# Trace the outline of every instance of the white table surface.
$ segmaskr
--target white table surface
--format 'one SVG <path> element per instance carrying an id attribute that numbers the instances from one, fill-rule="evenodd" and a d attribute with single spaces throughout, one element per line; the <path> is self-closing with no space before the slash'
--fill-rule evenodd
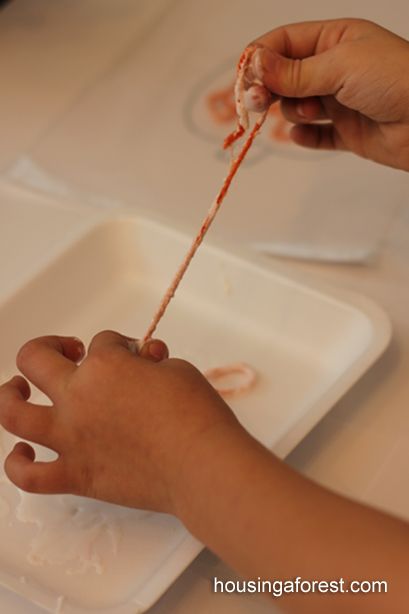
<path id="1" fill-rule="evenodd" d="M 293 466 L 318 481 L 338 491 L 395 513 L 409 519 L 409 496 L 407 485 L 409 462 L 409 389 L 408 377 L 409 367 L 409 203 L 402 206 L 392 224 L 376 261 L 367 266 L 320 265 L 295 262 L 287 264 L 317 279 L 364 293 L 382 305 L 391 318 L 394 332 L 392 344 L 383 357 L 294 451 L 288 459 Z M 234 577 L 234 573 L 209 552 L 205 550 L 152 609 L 152 614 L 231 613 L 255 614 L 271 611 L 271 606 L 251 596 L 215 595 L 211 592 L 210 579 L 215 575 L 226 580 Z M 32 219 L 21 220 L 19 206 L 28 196 L 4 183 L 0 187 L 0 258 L 5 265 L 0 270 L 1 294 L 5 295 L 13 289 L 13 280 L 24 275 L 25 258 L 35 255 L 39 263 L 52 247 L 52 235 L 49 244 L 39 242 L 34 231 L 25 242 L 24 250 L 16 250 L 25 227 L 35 228 L 35 208 Z M 38 124 L 31 123 L 24 132 L 16 117 L 17 140 L 12 138 L 16 132 L 2 114 L 2 118 L 10 143 L 9 150 L 3 137 L 1 147 L 4 164 L 29 143 L 35 142 L 46 123 L 44 116 L 38 117 Z M 9 614 L 37 614 L 39 609 L 5 590 L 0 588 L 0 611 Z M 3 84 L 8 73 L 11 81 L 16 70 L 24 74 L 25 65 L 23 56 L 13 57 L 14 73 L 8 69 L 3 55 L 2 90 L 7 92 L 7 104 L 12 110 L 14 97 Z M 50 224 L 60 228 L 77 215 L 55 207 L 50 215 Z M 53 117 L 64 109 L 64 100 L 78 96 L 80 89 L 73 86 L 68 93 L 57 100 L 49 115 Z M 2 224 L 1 204 L 5 199 L 15 204 L 15 217 Z M 97 79 L 100 72 L 89 63 L 88 78 Z M 15 94 L 20 99 L 30 92 L 29 84 L 25 81 L 26 89 Z M 103 48 L 104 38 L 102 34 L 97 43 Z M 82 213 L 77 223 L 87 223 Z M 31 9 L 30 19 L 37 18 Z M 111 60 L 107 59 L 105 67 L 109 67 Z"/>

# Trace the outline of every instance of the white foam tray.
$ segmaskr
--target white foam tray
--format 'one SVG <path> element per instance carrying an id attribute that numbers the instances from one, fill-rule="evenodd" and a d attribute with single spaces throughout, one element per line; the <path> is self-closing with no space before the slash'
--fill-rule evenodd
<path id="1" fill-rule="evenodd" d="M 281 457 L 287 455 L 386 348 L 391 335 L 389 322 L 383 312 L 369 300 L 310 287 L 273 271 L 266 262 L 244 252 L 228 252 L 207 244 L 202 247 L 158 330 L 158 336 L 166 340 L 173 354 L 190 360 L 203 369 L 231 362 L 246 361 L 259 372 L 259 384 L 250 394 L 231 403 L 242 424 L 258 439 Z M 105 328 L 117 329 L 128 335 L 142 336 L 163 292 L 190 242 L 190 238 L 155 222 L 133 216 L 96 223 L 91 230 L 80 230 L 73 243 L 0 305 L 0 337 L 2 341 L 2 371 L 10 373 L 17 348 L 28 338 L 49 333 L 75 334 L 87 341 L 98 331 Z M 85 511 L 116 519 L 121 535 L 117 554 L 113 555 L 109 547 L 102 544 L 99 553 L 104 570 L 100 575 L 91 570 L 84 574 L 67 575 L 67 565 L 33 566 L 27 561 L 29 545 L 38 530 L 37 525 L 20 523 L 12 513 L 20 496 L 10 484 L 2 483 L 0 494 L 10 505 L 11 513 L 0 518 L 0 582 L 50 611 L 54 611 L 64 595 L 62 613 L 73 614 L 96 612 L 110 614 L 133 614 L 147 610 L 196 556 L 202 547 L 175 519 L 165 515 L 127 511 L 102 503 L 77 501 Z M 47 515 L 60 501 L 48 496 L 35 501 Z M 8 435 L 2 433 L 4 453 L 8 446 Z"/>

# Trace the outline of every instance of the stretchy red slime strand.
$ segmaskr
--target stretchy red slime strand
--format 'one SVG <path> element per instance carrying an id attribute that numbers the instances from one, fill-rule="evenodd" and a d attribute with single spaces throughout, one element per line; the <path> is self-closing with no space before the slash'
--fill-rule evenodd
<path id="1" fill-rule="evenodd" d="M 262 87 L 262 109 L 265 109 L 261 117 L 254 125 L 237 157 L 231 161 L 228 175 L 223 182 L 222 186 L 204 220 L 185 257 L 175 275 L 162 300 L 143 339 L 142 344 L 152 337 L 157 327 L 187 270 L 191 261 L 202 242 L 207 232 L 215 218 L 220 207 L 226 196 L 233 179 L 266 119 L 271 101 L 270 95 Z M 245 102 L 245 96 L 256 91 L 250 89 L 252 84 L 247 82 L 247 73 L 255 48 L 250 47 L 244 50 L 237 67 L 237 75 L 234 89 L 237 120 L 237 128 L 224 140 L 224 149 L 228 148 L 240 138 L 247 130 L 249 126 L 249 115 Z M 213 368 L 203 373 L 210 383 L 228 376 L 240 377 L 233 385 L 216 388 L 222 396 L 237 396 L 253 387 L 256 381 L 256 374 L 252 368 L 244 363 L 236 363 L 226 366 Z M 256 98 L 261 93 L 257 89 Z M 254 82 L 259 89 L 261 86 Z"/>
<path id="2" fill-rule="evenodd" d="M 236 129 L 224 140 L 223 148 L 226 149 L 230 147 L 245 133 L 249 126 L 249 115 L 244 103 L 245 90 L 246 74 L 253 54 L 256 48 L 252 47 L 248 47 L 243 52 L 238 62 L 237 69 L 237 74 L 234 86 L 234 93 L 237 121 Z"/>
<path id="3" fill-rule="evenodd" d="M 157 327 L 177 289 L 191 261 L 203 240 L 217 213 L 227 193 L 232 181 L 263 124 L 269 111 L 265 111 L 261 117 L 254 125 L 249 135 L 237 157 L 232 162 L 228 173 L 218 194 L 206 216 L 198 233 L 192 243 L 184 259 L 176 273 L 161 302 L 143 339 L 143 344 L 152 337 Z"/>

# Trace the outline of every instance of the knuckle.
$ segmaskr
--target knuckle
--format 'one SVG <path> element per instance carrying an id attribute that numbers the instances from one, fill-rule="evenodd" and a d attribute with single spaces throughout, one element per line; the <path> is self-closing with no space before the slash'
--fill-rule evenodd
<path id="1" fill-rule="evenodd" d="M 105 348 L 101 347 L 97 347 L 92 349 L 92 353 L 89 353 L 87 357 L 87 362 L 90 363 L 98 365 L 105 362 L 106 351 Z"/>
<path id="2" fill-rule="evenodd" d="M 184 381 L 188 378 L 193 379 L 192 381 L 196 381 L 196 377 L 202 377 L 201 373 L 196 367 L 186 360 L 179 358 L 171 358 L 163 362 L 173 369 L 173 376 L 179 378 Z"/>
<path id="3" fill-rule="evenodd" d="M 35 355 L 38 345 L 37 340 L 30 340 L 23 345 L 19 350 L 17 354 L 16 361 L 17 366 L 19 369 L 25 365 Z"/>
<path id="4" fill-rule="evenodd" d="M 109 329 L 105 329 L 101 331 L 100 331 L 96 334 L 93 336 L 92 341 L 93 343 L 95 340 L 99 340 L 99 338 L 104 337 L 109 334 L 112 334 L 113 331 Z"/>
<path id="5" fill-rule="evenodd" d="M 187 360 L 179 358 L 171 358 L 167 360 L 168 364 L 176 368 L 183 370 L 191 369 L 194 367 Z"/>
<path id="6" fill-rule="evenodd" d="M 89 359 L 92 365 L 97 369 L 102 371 L 107 368 L 109 364 L 113 361 L 118 354 L 115 347 L 109 346 L 104 347 L 98 347 L 93 350 L 91 355 L 89 355 Z"/>
<path id="7" fill-rule="evenodd" d="M 99 332 L 92 338 L 91 343 L 92 344 L 97 341 L 99 341 L 102 339 L 113 336 L 119 334 L 114 331 L 109 329 L 105 329 Z"/>
<path id="8" fill-rule="evenodd" d="M 356 25 L 368 27 L 373 27 L 375 24 L 371 20 L 363 18 L 353 17 L 352 18 L 348 18 L 349 23 Z"/>

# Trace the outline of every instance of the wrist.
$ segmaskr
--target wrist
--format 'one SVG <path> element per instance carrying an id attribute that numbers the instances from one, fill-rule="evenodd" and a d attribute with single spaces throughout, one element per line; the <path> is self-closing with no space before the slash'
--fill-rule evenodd
<path id="1" fill-rule="evenodd" d="M 235 454 L 242 436 L 246 433 L 233 414 L 228 417 L 224 416 L 219 420 L 207 426 L 198 432 L 196 437 L 190 441 L 189 445 L 182 454 L 177 468 L 177 472 L 172 481 L 172 512 L 183 520 L 188 516 L 191 504 L 211 479 L 215 472 L 223 471 L 223 465 L 226 454 Z"/>
<path id="2" fill-rule="evenodd" d="M 233 415 L 233 420 L 224 420 L 203 431 L 191 447 L 180 468 L 172 493 L 172 512 L 183 522 L 190 532 L 203 541 L 206 541 L 208 527 L 212 525 L 212 515 L 216 521 L 219 516 L 224 516 L 224 508 L 229 509 L 238 490 L 242 490 L 241 485 L 246 479 L 245 473 L 242 469 L 254 447 L 259 447 L 258 443 L 247 433 Z"/>

